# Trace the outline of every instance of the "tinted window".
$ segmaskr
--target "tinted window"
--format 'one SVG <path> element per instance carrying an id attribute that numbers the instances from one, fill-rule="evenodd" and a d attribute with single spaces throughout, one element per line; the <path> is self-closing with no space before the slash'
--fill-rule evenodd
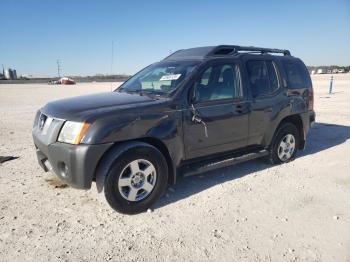
<path id="1" fill-rule="evenodd" d="M 198 62 L 183 61 L 181 62 L 162 62 L 154 64 L 144 69 L 135 75 L 126 82 L 119 88 L 117 89 L 118 91 L 137 92 L 149 92 L 159 94 L 166 94 L 171 92 L 175 90 L 191 73 L 198 64 Z"/>
<path id="2" fill-rule="evenodd" d="M 210 101 L 224 99 L 231 99 L 238 98 L 242 96 L 241 82 L 239 69 L 237 65 L 229 64 L 222 65 L 216 65 L 208 67 L 201 75 L 198 80 L 196 89 L 198 102 Z"/>
<path id="3" fill-rule="evenodd" d="M 250 82 L 253 96 L 255 97 L 269 94 L 273 92 L 279 88 L 279 82 L 275 64 L 271 61 L 247 61 L 247 68 Z"/>
<path id="4" fill-rule="evenodd" d="M 278 78 L 277 69 L 276 65 L 271 61 L 266 61 L 266 63 L 268 70 L 269 77 L 270 83 L 270 92 L 274 92 L 275 90 L 279 88 L 279 82 Z"/>
<path id="5" fill-rule="evenodd" d="M 310 87 L 311 84 L 309 75 L 305 67 L 302 63 L 298 61 L 294 62 L 288 61 L 282 61 L 286 74 L 287 78 L 287 82 L 288 88 L 306 88 Z"/>
<path id="6" fill-rule="evenodd" d="M 211 74 L 212 67 L 209 67 L 202 75 L 201 79 L 200 84 L 207 86 L 209 83 L 209 78 Z"/>

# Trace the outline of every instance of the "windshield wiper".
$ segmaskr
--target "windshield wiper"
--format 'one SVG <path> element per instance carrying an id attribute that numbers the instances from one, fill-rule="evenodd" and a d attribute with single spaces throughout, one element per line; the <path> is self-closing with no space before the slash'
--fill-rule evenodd
<path id="1" fill-rule="evenodd" d="M 125 92 L 131 94 L 137 93 L 141 95 L 146 95 L 144 94 L 149 95 L 160 96 L 167 95 L 167 93 L 162 91 L 160 91 L 153 89 L 147 89 L 139 90 L 141 89 L 136 90 L 120 89 L 119 92 Z"/>
<path id="2" fill-rule="evenodd" d="M 120 92 L 130 93 L 129 94 L 135 93 L 139 93 L 142 91 L 140 90 L 134 90 L 122 89 L 117 90 Z"/>
<path id="3" fill-rule="evenodd" d="M 154 91 L 143 90 L 142 92 L 145 94 L 149 95 L 155 97 L 153 96 L 159 97 L 161 96 L 162 97 L 170 95 L 166 92 L 158 91 L 152 90 Z"/>
<path id="4" fill-rule="evenodd" d="M 148 93 L 161 94 L 165 94 L 165 92 L 156 90 L 154 89 L 145 89 L 140 92 Z"/>

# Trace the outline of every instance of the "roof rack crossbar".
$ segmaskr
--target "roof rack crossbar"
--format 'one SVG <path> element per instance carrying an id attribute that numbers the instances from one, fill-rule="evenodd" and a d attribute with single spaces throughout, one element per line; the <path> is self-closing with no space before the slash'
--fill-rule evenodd
<path id="1" fill-rule="evenodd" d="M 228 56 L 232 56 L 244 53 L 244 52 L 249 53 L 269 54 L 270 53 L 280 53 L 285 56 L 289 56 L 291 55 L 289 50 L 277 49 L 267 48 L 263 48 L 250 46 L 228 45 L 221 45 L 217 46 L 209 46 L 201 47 L 186 49 L 182 49 L 175 52 L 171 54 L 162 60 L 164 60 L 199 59 L 204 59 L 208 57 L 213 57 L 221 56 L 219 57 Z"/>
<path id="2" fill-rule="evenodd" d="M 220 45 L 222 46 L 218 46 L 211 51 L 211 52 L 207 54 L 207 56 L 220 55 L 233 55 L 237 54 L 241 51 L 248 51 L 260 52 L 261 54 L 274 53 L 280 53 L 284 55 L 285 56 L 289 56 L 291 55 L 289 50 L 277 49 L 268 48 L 264 48 L 249 46 L 226 45 Z"/>

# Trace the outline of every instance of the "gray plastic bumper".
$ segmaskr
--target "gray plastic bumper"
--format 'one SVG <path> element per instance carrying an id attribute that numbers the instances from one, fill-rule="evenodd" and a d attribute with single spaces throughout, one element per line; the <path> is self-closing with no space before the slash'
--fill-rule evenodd
<path id="1" fill-rule="evenodd" d="M 315 123 L 316 117 L 316 115 L 314 111 L 310 111 L 310 124 L 311 128 Z"/>
<path id="2" fill-rule="evenodd" d="M 113 145 L 112 143 L 95 145 L 85 145 L 87 144 L 74 145 L 56 142 L 49 145 L 42 144 L 39 140 L 34 138 L 34 142 L 36 146 L 37 154 L 39 164 L 46 172 L 51 170 L 63 180 L 74 188 L 85 189 L 90 189 L 96 168 L 103 154 Z"/>

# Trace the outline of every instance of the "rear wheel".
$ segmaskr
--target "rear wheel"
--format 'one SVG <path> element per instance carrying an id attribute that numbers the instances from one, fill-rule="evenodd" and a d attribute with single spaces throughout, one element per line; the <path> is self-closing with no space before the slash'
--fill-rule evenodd
<path id="1" fill-rule="evenodd" d="M 288 162 L 294 159 L 299 145 L 299 134 L 298 130 L 294 124 L 290 123 L 286 123 L 281 125 L 277 131 L 271 145 L 270 152 L 270 161 L 274 164 L 278 164 Z"/>
<path id="2" fill-rule="evenodd" d="M 117 211 L 122 213 L 131 214 L 139 213 L 144 211 L 151 207 L 161 196 L 166 189 L 168 177 L 167 166 L 164 156 L 153 146 L 143 145 L 145 146 L 138 146 L 130 149 L 118 157 L 107 174 L 104 181 L 104 191 L 106 199 L 110 206 Z"/>

